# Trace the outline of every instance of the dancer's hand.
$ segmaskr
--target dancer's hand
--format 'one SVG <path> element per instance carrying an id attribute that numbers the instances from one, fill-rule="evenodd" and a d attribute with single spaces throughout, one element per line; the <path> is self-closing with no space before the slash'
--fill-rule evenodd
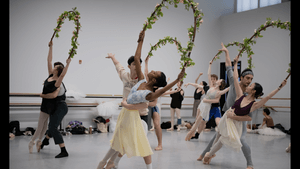
<path id="1" fill-rule="evenodd" d="M 222 48 L 217 51 L 225 51 L 225 52 L 229 50 L 224 46 L 223 42 L 221 42 L 221 44 Z"/>
<path id="2" fill-rule="evenodd" d="M 48 45 L 50 47 L 52 47 L 53 43 L 51 40 Z"/>
<path id="3" fill-rule="evenodd" d="M 66 61 L 67 64 L 70 64 L 71 60 L 71 58 L 68 58 Z"/>
<path id="4" fill-rule="evenodd" d="M 191 129 L 186 136 L 185 141 L 190 141 L 191 138 L 195 136 L 195 131 Z"/>
<path id="5" fill-rule="evenodd" d="M 178 80 L 179 82 L 182 78 L 183 80 L 183 78 L 185 74 L 185 66 L 178 75 L 177 81 Z"/>
<path id="6" fill-rule="evenodd" d="M 127 98 L 124 97 L 121 103 L 121 106 L 124 107 L 127 105 Z"/>
<path id="7" fill-rule="evenodd" d="M 145 33 L 146 32 L 142 30 L 139 35 L 139 38 L 137 42 L 143 41 L 144 39 Z"/>
<path id="8" fill-rule="evenodd" d="M 227 118 L 231 118 L 231 120 L 233 116 L 236 116 L 234 112 L 235 109 L 232 110 L 227 113 Z"/>
<path id="9" fill-rule="evenodd" d="M 115 54 L 109 53 L 108 52 L 108 56 L 104 58 L 112 59 L 110 58 L 114 58 Z"/>
<path id="10" fill-rule="evenodd" d="M 286 78 L 281 84 L 279 88 L 279 90 L 286 85 L 287 81 Z"/>
<path id="11" fill-rule="evenodd" d="M 185 86 L 183 87 L 188 88 L 186 87 L 190 84 L 188 83 L 187 83 L 183 85 Z"/>

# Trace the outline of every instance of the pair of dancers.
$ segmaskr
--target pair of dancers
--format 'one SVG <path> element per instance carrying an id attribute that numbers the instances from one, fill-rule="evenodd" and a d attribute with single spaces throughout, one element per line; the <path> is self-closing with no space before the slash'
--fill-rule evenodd
<path id="1" fill-rule="evenodd" d="M 287 80 L 284 80 L 279 87 L 274 90 L 268 95 L 260 100 L 261 101 L 256 102 L 255 99 L 263 95 L 263 90 L 262 86 L 258 83 L 253 83 L 249 86 L 253 78 L 253 74 L 252 70 L 246 70 L 242 72 L 241 77 L 241 82 L 238 81 L 238 75 L 237 64 L 239 57 L 238 55 L 234 60 L 234 72 L 232 72 L 232 67 L 231 62 L 227 48 L 222 44 L 222 48 L 218 51 L 224 51 L 226 58 L 226 68 L 230 84 L 229 95 L 228 93 L 226 104 L 225 102 L 224 108 L 227 109 L 225 113 L 220 120 L 218 128 L 219 128 L 214 137 L 210 142 L 207 147 L 197 160 L 203 160 L 203 164 L 209 164 L 212 158 L 216 156 L 215 153 L 221 148 L 223 144 L 239 152 L 242 149 L 247 161 L 247 169 L 253 168 L 251 157 L 251 152 L 249 147 L 242 137 L 244 137 L 244 133 L 247 133 L 245 121 L 251 121 L 250 113 L 257 109 L 261 107 L 271 98 L 283 87 L 286 85 Z M 189 138 L 191 134 L 187 136 Z M 243 81 L 244 84 L 240 83 Z"/>
<path id="2" fill-rule="evenodd" d="M 115 167 L 114 162 L 119 153 L 122 155 L 126 154 L 129 158 L 133 156 L 139 156 L 143 157 L 146 165 L 147 169 L 152 169 L 152 165 L 151 154 L 153 154 L 148 140 L 142 125 L 138 109 L 143 108 L 143 103 L 147 103 L 156 99 L 163 94 L 183 78 L 185 71 L 184 67 L 177 77 L 177 79 L 169 84 L 168 85 L 166 81 L 166 77 L 164 73 L 160 71 L 152 71 L 147 74 L 148 82 L 146 82 L 145 78 L 141 70 L 141 65 L 140 61 L 142 48 L 145 32 L 142 30 L 139 36 L 137 49 L 135 54 L 134 59 L 135 68 L 138 79 L 138 83 L 134 86 L 133 86 L 128 95 L 127 102 L 125 97 L 121 104 L 123 107 L 118 117 L 116 128 L 114 132 L 112 140 L 110 142 L 110 148 L 103 159 L 100 162 L 97 168 L 102 169 L 106 165 L 105 169 L 109 169 Z M 158 89 L 154 92 L 152 91 L 156 88 L 163 87 L 162 89 Z"/>
<path id="3" fill-rule="evenodd" d="M 65 101 L 66 97 L 65 92 L 66 94 L 66 89 L 62 81 L 66 74 L 71 61 L 70 57 L 66 61 L 66 67 L 60 62 L 55 62 L 52 69 L 52 49 L 53 43 L 51 40 L 48 45 L 49 47 L 49 51 L 47 59 L 48 70 L 49 76 L 44 82 L 43 87 L 43 92 L 39 95 L 43 98 L 42 100 L 41 109 L 39 117 L 38 126 L 35 133 L 31 139 L 28 145 L 30 154 L 33 152 L 33 147 L 36 143 L 37 152 L 39 152 L 44 146 L 49 144 L 49 140 L 52 136 L 54 138 L 55 144 L 59 144 L 61 151 L 55 158 L 60 158 L 69 156 L 66 150 L 63 138 L 57 129 L 63 118 L 67 114 L 68 110 L 67 105 Z M 47 124 L 48 126 L 48 132 L 42 143 L 41 139 L 45 134 L 47 128 Z M 49 126 L 47 123 L 50 116 Z M 38 136 L 37 143 L 35 141 Z"/>

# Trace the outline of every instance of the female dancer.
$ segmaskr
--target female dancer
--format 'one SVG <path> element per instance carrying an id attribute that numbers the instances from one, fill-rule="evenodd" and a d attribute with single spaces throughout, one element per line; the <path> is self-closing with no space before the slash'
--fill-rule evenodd
<path id="1" fill-rule="evenodd" d="M 132 156 L 139 156 L 144 157 L 147 169 L 152 169 L 151 157 L 152 151 L 145 133 L 137 110 L 129 110 L 123 107 L 118 118 L 116 128 L 111 141 L 111 147 L 102 161 L 101 160 L 98 166 L 98 169 L 102 169 L 106 164 L 108 159 L 111 159 L 105 169 L 109 169 L 114 166 L 113 162 L 118 153 L 125 154 L 130 158 Z M 167 85 L 164 73 L 159 71 L 151 71 L 148 75 L 149 81 L 147 82 L 145 81 L 144 76 L 141 70 L 140 58 L 141 56 L 141 51 L 144 38 L 144 31 L 141 31 L 138 42 L 138 46 L 135 55 L 134 60 L 136 67 L 136 71 L 138 78 L 139 82 L 132 88 L 128 96 L 127 104 L 135 104 L 154 100 L 160 96 L 174 85 L 183 78 L 185 69 L 184 67 L 175 81 Z M 155 92 L 151 92 L 155 86 L 160 87 L 165 87 Z"/>
<path id="2" fill-rule="evenodd" d="M 197 118 L 198 117 L 197 110 L 198 107 L 201 101 L 201 96 L 205 94 L 206 93 L 204 89 L 203 88 L 206 88 L 207 84 L 205 81 L 201 81 L 199 84 L 200 85 L 204 86 L 205 87 L 201 88 L 194 87 L 196 88 L 194 94 L 194 98 L 193 111 L 192 116 Z M 198 76 L 195 81 L 195 84 L 198 84 L 198 83 L 198 79 L 203 75 L 202 71 Z M 187 86 L 186 84 L 185 86 Z"/>
<path id="3" fill-rule="evenodd" d="M 171 104 L 170 104 L 171 122 L 171 127 L 166 131 L 173 131 L 174 129 L 174 117 L 176 111 L 177 120 L 177 124 L 178 126 L 177 131 L 180 131 L 180 127 L 179 126 L 181 123 L 180 111 L 182 104 L 182 102 L 184 98 L 184 92 L 182 88 L 181 87 L 183 83 L 183 81 L 179 81 L 177 84 L 178 89 L 177 87 L 174 91 L 169 91 L 163 94 L 165 95 L 169 93 L 171 98 L 172 96 Z"/>
<path id="4" fill-rule="evenodd" d="M 154 149 L 157 151 L 162 150 L 162 130 L 160 126 L 160 120 L 159 109 L 157 105 L 158 98 L 151 102 L 149 102 L 149 106 L 152 107 L 152 115 L 154 126 L 154 127 L 158 142 L 158 146 Z M 144 72 L 146 80 L 147 81 L 149 81 L 148 76 L 148 62 L 149 58 L 148 56 L 145 60 L 145 68 Z M 155 86 L 154 90 L 152 91 L 154 92 L 159 88 Z"/>
<path id="5" fill-rule="evenodd" d="M 200 111 L 200 115 L 197 118 L 192 128 L 188 133 L 185 139 L 187 141 L 191 139 L 195 134 L 196 129 L 198 128 L 198 133 L 201 133 L 205 126 L 207 121 L 209 120 L 209 115 L 212 102 L 213 103 L 218 103 L 221 96 L 227 92 L 228 92 L 229 88 L 227 88 L 224 90 L 223 90 L 225 86 L 225 82 L 223 79 L 217 80 L 215 86 L 213 84 L 211 76 L 211 65 L 213 61 L 210 61 L 208 71 L 208 77 L 210 89 L 208 90 L 206 95 L 204 99 L 201 102 L 198 108 L 198 111 Z M 188 84 L 184 85 L 187 87 L 190 84 L 197 87 L 202 88 L 204 87 L 200 85 L 188 83 Z M 221 118 L 215 118 L 217 126 L 219 123 L 219 119 Z"/>
<path id="6" fill-rule="evenodd" d="M 203 161 L 204 164 L 209 164 L 211 160 L 215 155 L 215 154 L 222 146 L 224 144 L 238 151 L 241 149 L 242 145 L 240 139 L 242 132 L 242 122 L 237 120 L 236 116 L 247 116 L 251 112 L 261 107 L 271 98 L 283 87 L 285 86 L 287 81 L 285 79 L 281 84 L 281 86 L 274 90 L 267 96 L 263 98 L 259 101 L 255 103 L 255 99 L 263 95 L 262 89 L 263 90 L 262 86 L 258 83 L 254 83 L 247 87 L 246 90 L 247 96 L 244 95 L 241 88 L 239 84 L 238 77 L 237 63 L 240 56 L 237 56 L 234 61 L 234 83 L 236 94 L 236 100 L 234 104 L 231 108 L 227 110 L 221 119 L 219 125 L 219 130 L 213 144 L 213 146 L 210 151 L 205 154 Z"/>
<path id="7" fill-rule="evenodd" d="M 50 120 L 49 122 L 47 134 L 42 143 L 41 148 L 45 145 L 49 145 L 49 140 L 52 136 L 54 139 L 55 144 L 59 144 L 61 151 L 58 155 L 55 156 L 55 158 L 59 158 L 66 157 L 68 156 L 62 136 L 57 129 L 63 118 L 67 113 L 68 112 L 68 108 L 66 102 L 65 103 L 66 95 L 65 97 L 66 89 L 64 85 L 61 88 L 60 94 L 62 92 L 63 94 L 55 98 L 55 112 L 50 114 Z M 58 85 L 60 86 L 62 84 L 62 80 L 66 74 L 67 71 L 71 61 L 71 58 L 68 58 L 66 62 L 67 62 L 66 66 L 63 71 L 59 77 L 59 78 L 53 76 L 52 80 L 56 82 L 55 86 Z M 49 66 L 52 64 L 48 64 L 48 70 L 51 70 L 52 67 Z M 51 54 L 51 60 L 47 61 L 51 63 L 52 58 L 52 52 Z"/>
<path id="8" fill-rule="evenodd" d="M 47 60 L 48 64 L 48 70 L 49 76 L 44 82 L 43 93 L 42 91 L 41 97 L 43 97 L 41 106 L 41 110 L 39 118 L 37 130 L 36 131 L 28 145 L 29 149 L 29 152 L 32 153 L 33 149 L 33 145 L 35 144 L 35 140 L 38 136 L 39 138 L 36 145 L 38 153 L 40 151 L 42 143 L 41 140 L 45 133 L 47 129 L 47 125 L 49 114 L 53 114 L 55 112 L 56 104 L 56 98 L 60 89 L 61 84 L 63 79 L 67 72 L 68 67 L 71 60 L 67 61 L 68 62 L 69 62 L 65 68 L 61 62 L 55 62 L 54 64 L 54 68 L 52 68 L 52 47 L 53 43 L 54 42 L 50 41 L 48 47 L 49 45 L 49 51 Z"/>

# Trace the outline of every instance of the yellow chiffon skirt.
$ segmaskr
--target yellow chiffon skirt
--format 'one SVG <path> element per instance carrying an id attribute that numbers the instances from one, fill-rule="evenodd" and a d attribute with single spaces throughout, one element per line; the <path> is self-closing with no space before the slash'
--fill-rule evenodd
<path id="1" fill-rule="evenodd" d="M 133 156 L 138 156 L 145 157 L 150 155 L 154 153 L 153 152 L 151 148 L 143 127 L 140 116 L 139 115 L 139 111 L 137 110 L 129 110 L 125 108 L 122 108 L 122 109 L 118 117 L 118 118 L 115 130 L 113 136 L 111 141 L 110 139 L 110 144 L 111 148 L 115 150 L 120 152 L 122 155 L 126 154 L 128 158 L 132 157 Z"/>

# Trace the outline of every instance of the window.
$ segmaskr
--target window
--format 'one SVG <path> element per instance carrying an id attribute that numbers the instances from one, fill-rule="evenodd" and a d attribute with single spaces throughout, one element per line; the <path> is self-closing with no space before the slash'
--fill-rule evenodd
<path id="1" fill-rule="evenodd" d="M 282 3 L 282 0 L 238 0 L 234 1 L 236 2 L 236 12 L 240 12 L 249 10 L 272 5 Z"/>

